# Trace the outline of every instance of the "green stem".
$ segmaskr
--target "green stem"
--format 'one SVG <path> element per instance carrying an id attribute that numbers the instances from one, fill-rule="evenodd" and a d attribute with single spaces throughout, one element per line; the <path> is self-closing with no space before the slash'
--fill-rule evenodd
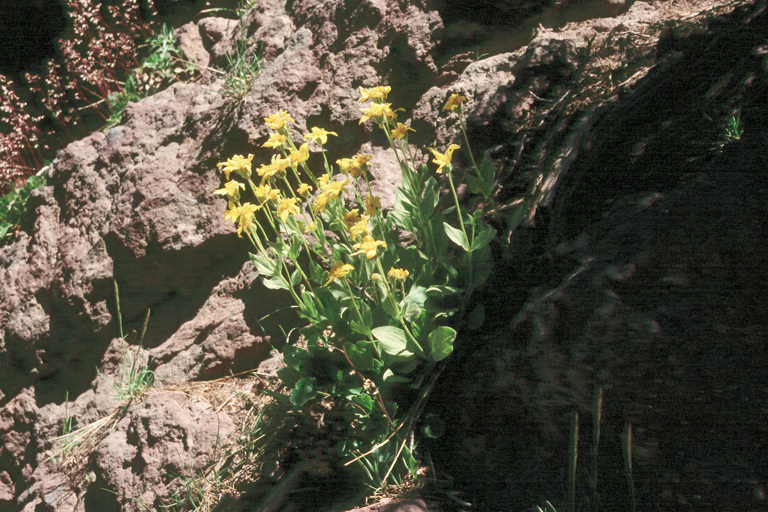
<path id="1" fill-rule="evenodd" d="M 466 298 L 467 300 L 471 292 L 473 278 L 472 253 L 471 248 L 474 241 L 474 232 L 472 240 L 469 238 L 463 221 L 462 212 L 454 184 L 452 178 L 452 170 L 449 164 L 449 168 L 447 172 L 448 180 L 454 201 L 460 226 L 463 233 L 468 242 L 470 248 L 467 252 L 468 272 L 468 278 L 469 286 L 467 287 Z M 466 304 L 466 299 L 462 307 L 462 313 Z"/>

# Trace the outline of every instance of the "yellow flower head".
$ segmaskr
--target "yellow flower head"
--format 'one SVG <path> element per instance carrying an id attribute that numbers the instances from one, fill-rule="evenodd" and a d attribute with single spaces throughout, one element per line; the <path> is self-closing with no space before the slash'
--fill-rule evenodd
<path id="1" fill-rule="evenodd" d="M 227 180 L 230 180 L 230 173 L 234 172 L 246 179 L 250 178 L 252 161 L 254 154 L 249 154 L 247 158 L 246 158 L 241 155 L 236 155 L 224 162 L 218 163 L 216 167 L 223 167 L 222 171 L 225 175 Z"/>
<path id="2" fill-rule="evenodd" d="M 242 238 L 242 232 L 250 227 L 253 222 L 255 212 L 259 210 L 262 207 L 259 205 L 255 205 L 251 203 L 244 203 L 238 210 L 238 236 Z"/>
<path id="3" fill-rule="evenodd" d="M 279 130 L 287 123 L 295 124 L 293 120 L 289 114 L 281 109 L 275 114 L 270 114 L 268 117 L 264 118 L 267 126 L 271 129 L 276 131 Z"/>
<path id="4" fill-rule="evenodd" d="M 408 126 L 398 122 L 396 127 L 392 130 L 391 134 L 392 138 L 397 139 L 401 139 L 406 136 L 408 131 L 416 131 Z"/>
<path id="5" fill-rule="evenodd" d="M 330 199 L 337 198 L 341 193 L 345 191 L 345 187 L 351 182 L 348 178 L 343 181 L 335 181 L 322 185 L 322 188 L 326 191 L 325 194 L 328 194 Z"/>
<path id="6" fill-rule="evenodd" d="M 457 107 L 461 107 L 461 105 L 467 98 L 463 96 L 458 93 L 453 93 L 450 97 L 446 103 L 443 107 L 443 110 L 449 110 L 454 111 Z"/>
<path id="7" fill-rule="evenodd" d="M 328 203 L 332 198 L 330 196 L 327 192 L 320 194 L 316 197 L 315 202 L 312 208 L 313 212 L 317 214 L 326 210 Z"/>
<path id="8" fill-rule="evenodd" d="M 378 124 L 383 124 L 384 119 L 391 121 L 397 118 L 397 111 L 403 111 L 404 109 L 391 110 L 391 103 L 373 103 L 368 109 L 359 109 L 363 114 L 358 124 L 361 124 L 369 119 L 374 118 L 374 121 Z"/>
<path id="9" fill-rule="evenodd" d="M 378 86 L 370 89 L 366 89 L 362 87 L 359 87 L 359 91 L 362 97 L 357 101 L 364 102 L 370 100 L 385 100 L 392 87 L 388 86 Z"/>
<path id="10" fill-rule="evenodd" d="M 224 184 L 224 188 L 213 191 L 215 195 L 222 195 L 227 196 L 230 200 L 235 202 L 239 201 L 240 197 L 240 189 L 245 190 L 245 184 L 232 180 Z"/>
<path id="11" fill-rule="evenodd" d="M 304 227 L 304 231 L 303 229 L 304 234 L 308 234 L 316 230 L 317 229 L 317 225 L 316 221 L 311 221 L 313 222 L 307 223 Z"/>
<path id="12" fill-rule="evenodd" d="M 287 198 L 279 200 L 278 208 L 278 212 L 282 222 L 286 222 L 288 216 L 291 214 L 298 216 L 300 214 L 300 210 L 296 203 L 298 199 L 293 197 L 291 198 Z"/>
<path id="13" fill-rule="evenodd" d="M 267 197 L 267 200 L 274 201 L 276 201 L 280 199 L 280 193 L 278 189 L 270 189 L 269 193 Z"/>
<path id="14" fill-rule="evenodd" d="M 382 276 L 378 273 L 373 273 L 372 275 L 371 273 L 371 278 L 373 281 L 378 282 L 382 280 Z"/>
<path id="15" fill-rule="evenodd" d="M 356 178 L 362 175 L 362 165 L 366 165 L 371 159 L 373 155 L 365 154 L 359 154 L 352 158 L 343 158 L 336 161 L 340 168 L 344 173 Z"/>
<path id="16" fill-rule="evenodd" d="M 308 144 L 304 143 L 296 150 L 292 149 L 290 150 L 288 158 L 292 166 L 295 167 L 299 164 L 308 161 L 309 155 Z"/>
<path id="17" fill-rule="evenodd" d="M 317 183 L 321 186 L 327 184 L 330 179 L 329 175 L 326 173 L 322 175 L 317 179 Z"/>
<path id="18" fill-rule="evenodd" d="M 354 269 L 354 266 L 350 264 L 346 264 L 339 260 L 329 273 L 328 281 L 322 286 L 324 287 L 328 286 L 332 282 L 345 276 Z"/>
<path id="19" fill-rule="evenodd" d="M 261 185 L 259 186 L 254 188 L 254 193 L 257 198 L 262 199 L 267 198 L 270 193 L 272 189 L 269 185 Z"/>
<path id="20" fill-rule="evenodd" d="M 348 226 L 350 233 L 354 239 L 360 238 L 368 235 L 368 222 L 371 216 L 367 215 L 362 215 L 357 222 L 350 226 Z"/>
<path id="21" fill-rule="evenodd" d="M 261 182 L 263 183 L 275 177 L 280 177 L 291 164 L 291 160 L 287 158 L 281 158 L 276 155 L 274 155 L 271 163 L 260 166 L 257 170 L 257 174 L 262 178 Z"/>
<path id="22" fill-rule="evenodd" d="M 229 210 L 223 211 L 225 220 L 230 220 L 234 224 L 237 220 L 240 214 L 239 212 L 240 208 L 233 202 L 229 200 L 228 205 Z"/>
<path id="23" fill-rule="evenodd" d="M 434 158 L 433 163 L 437 163 L 438 167 L 436 171 L 437 173 L 441 173 L 444 167 L 451 164 L 450 163 L 453 151 L 460 148 L 455 144 L 451 144 L 443 155 L 432 148 L 427 149 L 433 154 Z"/>
<path id="24" fill-rule="evenodd" d="M 287 141 L 287 136 L 277 133 L 271 133 L 268 141 L 263 144 L 262 147 L 278 148 L 284 145 Z"/>
<path id="25" fill-rule="evenodd" d="M 310 139 L 313 141 L 319 142 L 320 145 L 323 145 L 327 143 L 328 135 L 338 136 L 337 132 L 329 132 L 324 129 L 316 127 L 312 127 L 310 133 L 304 135 L 304 140 Z"/>
<path id="26" fill-rule="evenodd" d="M 356 248 L 356 252 L 352 253 L 351 256 L 365 254 L 367 259 L 372 259 L 377 257 L 378 253 L 378 247 L 381 246 L 386 249 L 387 245 L 386 242 L 377 240 L 367 234 L 360 243 L 352 245 L 355 250 Z"/>
<path id="27" fill-rule="evenodd" d="M 311 192 L 313 188 L 312 186 L 306 183 L 301 183 L 298 187 L 296 191 L 297 195 L 304 196 Z"/>
<path id="28" fill-rule="evenodd" d="M 355 208 L 346 213 L 341 221 L 349 228 L 360 220 L 359 212 L 359 208 Z"/>
<path id="29" fill-rule="evenodd" d="M 409 271 L 404 269 L 397 268 L 391 267 L 388 273 L 389 279 L 393 280 L 404 281 L 409 275 Z"/>
<path id="30" fill-rule="evenodd" d="M 381 208 L 381 202 L 379 197 L 374 196 L 368 193 L 365 199 L 366 209 L 366 215 L 371 216 L 375 215 L 376 211 Z"/>

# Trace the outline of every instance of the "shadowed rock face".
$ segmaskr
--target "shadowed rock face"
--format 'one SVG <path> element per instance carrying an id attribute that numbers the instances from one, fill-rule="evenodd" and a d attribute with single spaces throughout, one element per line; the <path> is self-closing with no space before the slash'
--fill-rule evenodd
<path id="1" fill-rule="evenodd" d="M 430 403 L 449 425 L 447 435 L 429 448 L 440 472 L 454 476 L 454 486 L 487 510 L 526 509 L 544 499 L 559 500 L 571 410 L 582 412 L 582 440 L 588 440 L 590 405 L 595 386 L 605 389 L 604 422 L 599 471 L 605 510 L 627 508 L 620 446 L 615 440 L 627 421 L 634 426 L 639 503 L 719 505 L 718 492 L 747 509 L 767 470 L 759 455 L 764 435 L 766 388 L 761 384 L 765 268 L 765 131 L 765 15 L 742 11 L 698 34 L 669 37 L 640 51 L 621 47 L 617 61 L 658 57 L 658 66 L 631 90 L 603 105 L 581 105 L 586 38 L 639 31 L 664 17 L 661 7 L 638 2 L 622 16 L 593 21 L 559 32 L 540 30 L 526 47 L 481 58 L 468 57 L 462 43 L 450 46 L 450 24 L 471 23 L 495 49 L 492 8 L 522 22 L 552 6 L 482 1 L 472 13 L 462 12 L 454 2 L 261 0 L 246 21 L 246 32 L 264 45 L 265 65 L 244 103 L 230 103 L 217 92 L 223 83 L 210 73 L 196 83 L 175 85 L 126 109 L 122 125 L 71 144 L 55 160 L 49 186 L 32 193 L 29 219 L 16 243 L 0 248 L 0 510 L 140 510 L 140 500 L 158 503 L 176 489 L 166 481 L 168 471 L 198 470 L 235 429 L 231 415 L 160 391 L 133 405 L 89 458 L 90 485 L 61 477 L 47 459 L 67 414 L 80 428 L 109 415 L 119 405 L 107 380 L 118 378 L 127 345 L 119 336 L 113 279 L 119 284 L 123 326 L 133 351 L 147 310 L 151 311 L 144 347 L 158 377 L 167 384 L 210 380 L 256 367 L 296 320 L 287 313 L 259 320 L 288 303 L 286 297 L 262 287 L 232 226 L 223 220 L 224 202 L 210 193 L 222 183 L 214 164 L 231 155 L 255 153 L 254 165 L 269 161 L 263 117 L 283 108 L 294 117 L 298 134 L 318 125 L 339 134 L 327 148 L 330 161 L 362 151 L 372 154 L 373 189 L 390 205 L 400 171 L 382 136 L 359 122 L 358 86 L 391 85 L 393 106 L 407 108 L 416 146 L 444 147 L 460 135 L 457 123 L 439 112 L 450 92 L 467 95 L 466 117 L 475 152 L 490 149 L 502 176 L 498 199 L 511 200 L 528 192 L 539 171 L 546 186 L 536 190 L 539 208 L 514 239 L 495 279 L 478 298 L 491 312 L 481 334 L 467 332 Z M 236 21 L 208 17 L 177 30 L 186 54 L 202 65 L 222 65 L 241 30 Z M 745 137 L 716 154 L 708 148 L 718 126 L 702 121 L 701 109 L 717 120 L 740 105 Z M 579 460 L 588 461 L 588 441 L 584 441 Z M 563 97 L 571 108 L 554 111 Z M 589 487 L 580 481 L 580 501 Z"/>
<path id="2" fill-rule="evenodd" d="M 764 384 L 768 262 L 765 194 L 768 189 L 764 95 L 768 89 L 765 62 L 759 53 L 766 24 L 765 13 L 751 7 L 712 23 L 707 30 L 660 42 L 660 64 L 629 93 L 595 115 L 594 127 L 567 175 L 558 183 L 550 225 L 518 240 L 537 239 L 544 250 L 530 254 L 531 272 L 520 272 L 525 260 L 503 269 L 497 281 L 503 287 L 486 298 L 503 328 L 465 341 L 466 353 L 456 354 L 431 403 L 450 423 L 447 437 L 434 446 L 434 459 L 455 477 L 454 484 L 493 510 L 520 510 L 546 499 L 563 508 L 572 411 L 580 413 L 578 502 L 587 509 L 594 500 L 586 475 L 592 472 L 594 400 L 597 388 L 604 390 L 597 485 L 602 510 L 621 510 L 630 507 L 621 443 L 623 428 L 632 424 L 634 476 L 639 510 L 758 509 L 766 486 L 766 436 L 768 387 Z M 702 115 L 718 111 L 724 120 L 730 108 L 742 108 L 743 138 L 713 152 L 719 126 Z M 509 295 L 507 272 L 531 284 L 524 305 Z"/>

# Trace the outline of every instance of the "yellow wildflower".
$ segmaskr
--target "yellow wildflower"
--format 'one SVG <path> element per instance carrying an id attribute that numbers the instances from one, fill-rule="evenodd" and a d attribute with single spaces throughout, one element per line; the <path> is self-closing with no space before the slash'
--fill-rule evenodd
<path id="1" fill-rule="evenodd" d="M 432 148 L 427 148 L 433 154 L 434 158 L 433 163 L 439 164 L 436 173 L 441 173 L 443 169 L 446 165 L 450 165 L 451 160 L 453 151 L 460 148 L 455 144 L 451 144 L 443 155 Z"/>
<path id="2" fill-rule="evenodd" d="M 278 212 L 282 222 L 286 222 L 287 218 L 290 214 L 299 215 L 300 213 L 300 209 L 296 204 L 297 198 L 292 197 L 279 200 L 278 208 Z"/>
<path id="3" fill-rule="evenodd" d="M 229 200 L 228 205 L 229 209 L 223 212 L 226 220 L 231 220 L 233 224 L 236 223 L 237 219 L 239 216 L 239 207 L 233 202 Z"/>
<path id="4" fill-rule="evenodd" d="M 351 234 L 353 238 L 359 238 L 368 235 L 368 222 L 371 216 L 367 215 L 362 215 L 358 221 L 352 225 L 348 227 Z"/>
<path id="5" fill-rule="evenodd" d="M 267 200 L 273 201 L 277 201 L 280 197 L 280 193 L 278 189 L 270 189 L 269 193 L 267 197 Z"/>
<path id="6" fill-rule="evenodd" d="M 281 109 L 275 114 L 270 114 L 268 117 L 264 118 L 267 126 L 271 129 L 276 131 L 281 129 L 286 123 L 290 122 L 291 124 L 295 124 L 293 120 L 289 114 Z"/>
<path id="7" fill-rule="evenodd" d="M 406 136 L 408 131 L 416 131 L 406 125 L 398 122 L 396 127 L 392 130 L 391 134 L 392 138 L 397 139 L 401 139 Z"/>
<path id="8" fill-rule="evenodd" d="M 270 193 L 272 189 L 269 185 L 261 185 L 259 186 L 254 188 L 254 194 L 257 198 L 262 199 L 267 198 Z"/>
<path id="9" fill-rule="evenodd" d="M 355 250 L 356 248 L 356 252 L 352 253 L 351 256 L 365 254 L 367 259 L 372 259 L 378 256 L 378 247 L 381 246 L 386 249 L 387 245 L 386 242 L 377 240 L 367 234 L 360 243 L 352 245 Z"/>
<path id="10" fill-rule="evenodd" d="M 325 173 L 318 178 L 317 183 L 321 186 L 327 184 L 330 179 L 329 175 L 326 173 Z"/>
<path id="11" fill-rule="evenodd" d="M 355 223 L 359 222 L 360 218 L 359 213 L 359 209 L 355 208 L 346 213 L 341 221 L 348 227 L 346 228 L 351 228 Z"/>
<path id="12" fill-rule="evenodd" d="M 404 109 L 391 110 L 391 103 L 373 103 L 368 109 L 359 109 L 364 115 L 360 118 L 359 125 L 373 117 L 376 123 L 381 124 L 385 117 L 389 122 L 397 118 L 397 111 L 401 111 Z"/>
<path id="13" fill-rule="evenodd" d="M 370 89 L 366 89 L 362 87 L 359 87 L 359 91 L 362 97 L 357 101 L 364 102 L 370 100 L 381 100 L 385 99 L 390 91 L 391 93 L 391 86 L 378 86 Z"/>
<path id="14" fill-rule="evenodd" d="M 304 227 L 304 231 L 303 229 L 304 234 L 308 234 L 316 230 L 317 229 L 317 225 L 316 221 L 311 221 L 313 222 L 307 223 Z"/>
<path id="15" fill-rule="evenodd" d="M 338 136 L 337 132 L 329 132 L 324 129 L 316 127 L 312 127 L 310 133 L 304 135 L 304 140 L 310 139 L 317 142 L 321 145 L 326 144 L 328 139 L 328 135 Z"/>
<path id="16" fill-rule="evenodd" d="M 259 210 L 262 207 L 259 205 L 255 205 L 251 203 L 244 203 L 238 210 L 238 236 L 242 238 L 242 233 L 244 230 L 249 228 L 253 221 L 255 212 Z"/>
<path id="17" fill-rule="evenodd" d="M 341 193 L 345 191 L 345 187 L 351 182 L 348 178 L 343 181 L 336 181 L 322 185 L 322 188 L 326 191 L 325 194 L 328 194 L 330 199 L 337 198 Z"/>
<path id="18" fill-rule="evenodd" d="M 276 155 L 274 155 L 271 163 L 260 166 L 257 170 L 258 175 L 262 178 L 262 183 L 271 179 L 274 177 L 279 176 L 284 172 L 287 167 L 291 165 L 291 160 L 287 158 L 281 158 Z"/>
<path id="19" fill-rule="evenodd" d="M 297 195 L 303 196 L 307 195 L 313 188 L 312 186 L 306 183 L 301 183 L 298 187 L 296 191 Z"/>
<path id="20" fill-rule="evenodd" d="M 326 210 L 328 202 L 332 199 L 327 192 L 318 195 L 312 208 L 314 213 L 324 212 Z"/>
<path id="21" fill-rule="evenodd" d="M 443 107 L 443 110 L 450 110 L 452 111 L 461 106 L 461 105 L 467 98 L 463 96 L 458 93 L 453 93 L 450 97 L 446 103 Z"/>
<path id="22" fill-rule="evenodd" d="M 278 148 L 284 145 L 287 141 L 287 136 L 277 133 L 271 133 L 268 141 L 263 144 L 262 147 Z"/>
<path id="23" fill-rule="evenodd" d="M 376 282 L 378 282 L 382 280 L 382 278 L 380 274 L 378 273 L 374 273 L 372 274 L 371 275 L 371 279 Z"/>
<path id="24" fill-rule="evenodd" d="M 235 180 L 232 180 L 224 184 L 224 188 L 216 190 L 213 193 L 216 195 L 222 195 L 226 196 L 235 202 L 239 201 L 240 197 L 240 189 L 245 190 L 245 185 Z"/>
<path id="25" fill-rule="evenodd" d="M 342 171 L 346 174 L 350 174 L 355 178 L 362 175 L 362 165 L 367 165 L 373 156 L 369 154 L 359 154 L 352 158 L 343 158 L 336 161 Z"/>
<path id="26" fill-rule="evenodd" d="M 404 269 L 397 268 L 391 267 L 388 273 L 389 279 L 394 280 L 404 281 L 409 275 L 409 271 Z"/>
<path id="27" fill-rule="evenodd" d="M 230 180 L 230 173 L 234 172 L 246 179 L 250 177 L 251 171 L 252 160 L 254 156 L 253 154 L 249 154 L 247 158 L 246 158 L 241 155 L 236 155 L 224 162 L 218 163 L 216 167 L 223 167 L 222 171 L 225 175 L 227 180 Z"/>
<path id="28" fill-rule="evenodd" d="M 377 209 L 381 208 L 380 198 L 374 196 L 368 193 L 365 199 L 366 209 L 366 214 L 370 216 L 375 215 Z"/>
<path id="29" fill-rule="evenodd" d="M 297 150 L 291 149 L 289 153 L 288 159 L 293 167 L 295 167 L 299 164 L 307 161 L 309 157 L 308 145 L 304 142 Z"/>
<path id="30" fill-rule="evenodd" d="M 328 286 L 332 282 L 337 279 L 339 279 L 347 275 L 350 271 L 354 269 L 354 266 L 350 264 L 346 264 L 339 260 L 329 273 L 328 281 L 322 286 L 324 287 Z"/>

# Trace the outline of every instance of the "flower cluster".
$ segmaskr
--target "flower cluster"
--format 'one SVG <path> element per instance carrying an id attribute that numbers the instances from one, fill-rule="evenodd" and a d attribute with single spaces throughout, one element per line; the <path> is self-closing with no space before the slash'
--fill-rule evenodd
<path id="1" fill-rule="evenodd" d="M 346 464 L 361 463 L 372 486 L 385 485 L 392 474 L 406 470 L 415 476 L 418 466 L 403 426 L 414 424 L 416 409 L 395 403 L 393 389 L 405 383 L 424 392 L 435 366 L 452 352 L 456 331 L 445 323 L 462 318 L 469 293 L 487 278 L 490 261 L 490 243 L 496 232 L 476 215 L 468 214 L 458 200 L 452 176 L 452 158 L 459 145 L 450 143 L 443 153 L 429 147 L 437 172 L 431 173 L 407 140 L 416 131 L 397 119 L 403 110 L 387 102 L 391 87 L 360 88 L 361 124 L 371 121 L 383 131 L 403 173 L 392 211 L 382 212 L 380 199 L 374 195 L 367 171 L 373 157 L 369 154 L 358 154 L 328 162 L 325 147 L 338 133 L 316 125 L 303 134 L 294 133 L 295 122 L 288 112 L 281 110 L 264 118 L 269 134 L 261 146 L 272 151 L 258 160 L 253 154 L 233 156 L 217 165 L 223 174 L 222 187 L 213 192 L 227 199 L 225 218 L 237 226 L 238 235 L 249 240 L 255 251 L 250 256 L 266 287 L 289 292 L 299 313 L 308 323 L 301 331 L 307 346 L 286 345 L 284 353 L 287 366 L 277 373 L 290 392 L 283 398 L 294 407 L 311 409 L 316 401 L 334 402 L 333 414 L 343 414 L 350 433 L 336 448 L 350 458 Z M 454 202 L 450 209 L 440 210 L 440 179 L 448 182 Z M 461 116 L 464 97 L 454 93 L 444 109 Z M 492 179 L 482 174 L 468 185 L 486 189 Z M 461 307 L 444 306 L 458 301 L 427 300 L 461 294 Z M 312 166 L 322 162 L 322 172 L 312 172 Z M 371 466 L 369 456 L 386 463 Z M 401 418 L 396 411 L 412 411 Z"/>

